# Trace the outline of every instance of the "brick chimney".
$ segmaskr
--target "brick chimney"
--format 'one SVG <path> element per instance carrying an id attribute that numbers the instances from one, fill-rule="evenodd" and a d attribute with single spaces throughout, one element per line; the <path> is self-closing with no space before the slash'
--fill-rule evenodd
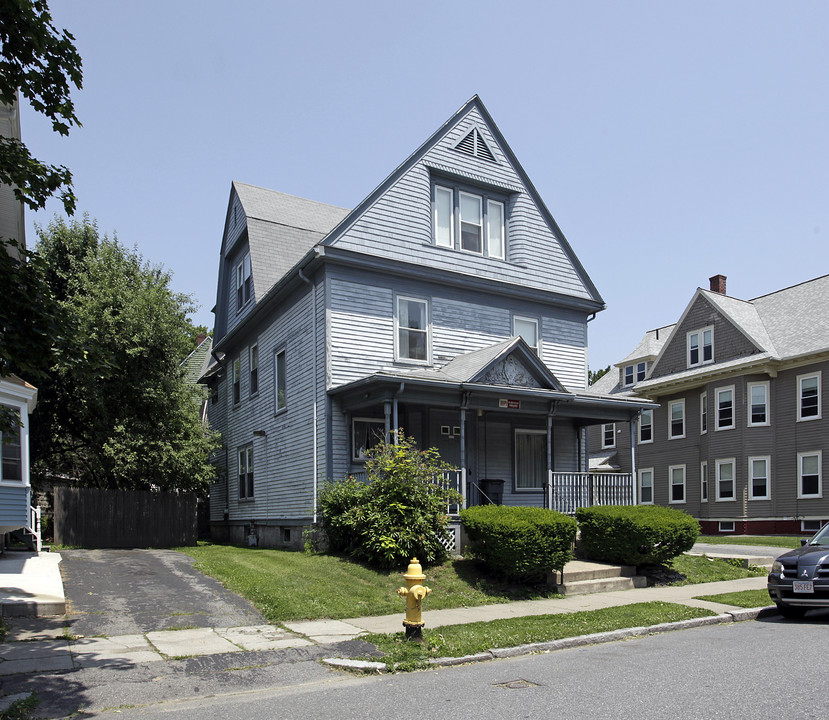
<path id="1" fill-rule="evenodd" d="M 713 292 L 724 295 L 726 295 L 726 276 L 721 274 L 717 274 L 709 278 L 710 286 L 710 291 Z"/>
<path id="2" fill-rule="evenodd" d="M 199 333 L 196 337 L 196 345 L 197 347 L 201 345 L 207 337 L 207 336 L 208 335 Z"/>

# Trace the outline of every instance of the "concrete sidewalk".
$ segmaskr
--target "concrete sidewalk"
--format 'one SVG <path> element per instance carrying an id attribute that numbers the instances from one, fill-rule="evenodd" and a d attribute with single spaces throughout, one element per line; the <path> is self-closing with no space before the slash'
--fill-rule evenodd
<path id="1" fill-rule="evenodd" d="M 66 611 L 66 603 L 63 585 L 58 565 L 61 561 L 61 554 L 45 552 L 7 551 L 0 555 L 0 616 L 22 616 L 33 617 L 63 615 Z"/>

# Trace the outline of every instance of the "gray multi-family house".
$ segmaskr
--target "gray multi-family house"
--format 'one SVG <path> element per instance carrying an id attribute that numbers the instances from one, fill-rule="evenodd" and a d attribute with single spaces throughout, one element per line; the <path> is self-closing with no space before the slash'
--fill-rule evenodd
<path id="1" fill-rule="evenodd" d="M 705 533 L 794 533 L 815 531 L 829 520 L 829 494 L 823 486 L 822 458 L 825 450 L 829 455 L 829 417 L 825 413 L 823 372 L 829 369 L 829 276 L 824 276 L 747 301 L 727 296 L 725 276 L 714 275 L 707 290 L 698 289 L 676 324 L 648 332 L 635 350 L 590 388 L 603 396 L 647 398 L 659 404 L 657 409 L 644 409 L 633 428 L 633 453 L 630 453 L 629 424 L 606 424 L 591 430 L 589 444 L 593 470 L 636 472 L 639 502 L 679 507 L 699 519 Z"/>
<path id="2" fill-rule="evenodd" d="M 632 420 L 649 401 L 586 394 L 588 321 L 605 304 L 479 98 L 475 95 L 352 211 L 236 182 L 232 184 L 221 249 L 211 366 L 201 379 L 209 386 L 208 416 L 212 428 L 222 433 L 223 448 L 216 458 L 217 479 L 211 488 L 211 529 L 214 537 L 272 545 L 300 545 L 303 528 L 317 520 L 319 487 L 328 479 L 364 475 L 366 451 L 401 428 L 422 447 L 437 447 L 442 458 L 458 469 L 444 478 L 463 493 L 464 503 L 495 502 L 544 506 L 570 511 L 587 502 L 631 502 L 633 480 L 608 479 L 606 488 L 589 485 L 585 427 L 596 423 Z"/>

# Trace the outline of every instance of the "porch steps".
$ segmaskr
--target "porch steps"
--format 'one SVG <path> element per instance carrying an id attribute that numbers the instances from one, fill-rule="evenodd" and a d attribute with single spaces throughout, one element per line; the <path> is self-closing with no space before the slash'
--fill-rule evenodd
<path id="1" fill-rule="evenodd" d="M 568 596 L 634 589 L 646 586 L 646 577 L 635 575 L 635 567 L 629 566 L 610 565 L 576 560 L 566 564 L 560 578 L 557 573 L 551 583 L 556 586 L 557 592 Z"/>

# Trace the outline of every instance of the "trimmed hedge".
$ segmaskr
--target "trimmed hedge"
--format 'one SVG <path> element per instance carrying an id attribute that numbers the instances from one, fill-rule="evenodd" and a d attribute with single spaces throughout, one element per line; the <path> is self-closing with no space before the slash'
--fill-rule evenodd
<path id="1" fill-rule="evenodd" d="M 655 506 L 594 506 L 586 508 L 577 508 L 576 515 L 581 535 L 581 549 L 586 558 L 594 561 L 628 565 L 639 565 L 649 563 L 664 564 L 692 548 L 700 532 L 699 523 L 689 515 L 678 509 Z"/>
<path id="2" fill-rule="evenodd" d="M 474 506 L 462 511 L 460 517 L 470 540 L 473 554 L 483 560 L 490 569 L 508 579 L 525 582 L 537 581 L 545 578 L 547 573 L 556 570 L 561 570 L 572 557 L 572 550 L 577 528 L 576 520 L 563 514 L 542 508 L 530 507 L 510 507 L 497 505 Z"/>

